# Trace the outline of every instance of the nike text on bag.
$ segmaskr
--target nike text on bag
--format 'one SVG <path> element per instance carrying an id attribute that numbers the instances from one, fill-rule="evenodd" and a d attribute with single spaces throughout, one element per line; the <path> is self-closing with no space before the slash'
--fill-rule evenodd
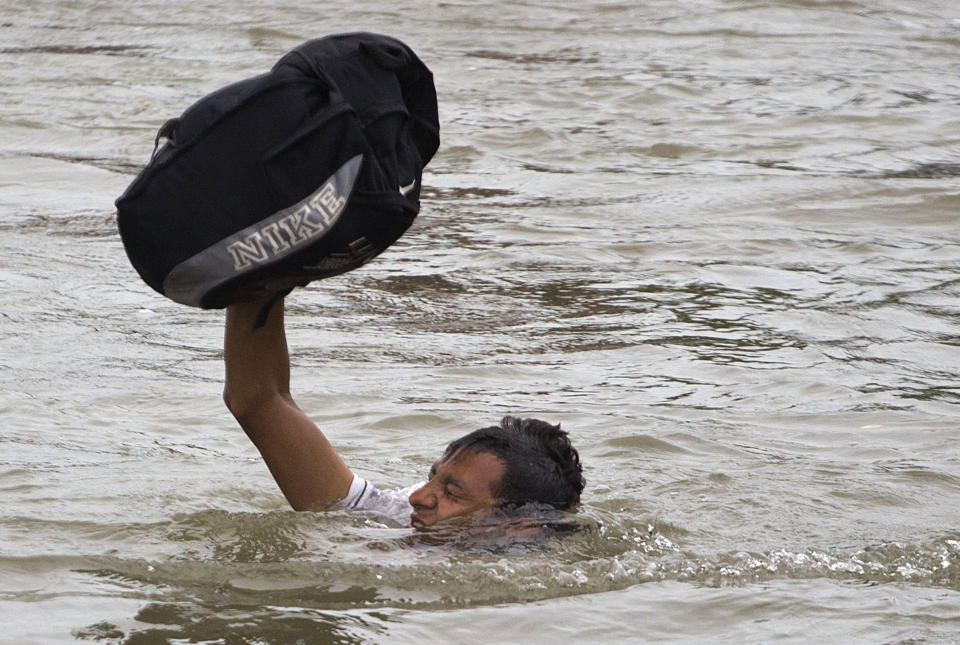
<path id="1" fill-rule="evenodd" d="M 408 46 L 395 39 L 373 33 L 334 35 L 304 43 L 281 58 L 270 72 L 229 85 L 199 100 L 176 119 L 169 120 L 157 134 L 168 139 L 116 202 L 119 231 L 130 261 L 147 284 L 176 302 L 204 308 L 219 308 L 248 297 L 285 290 L 354 269 L 379 254 L 405 232 L 418 213 L 422 170 L 440 145 L 437 103 L 432 74 Z"/>

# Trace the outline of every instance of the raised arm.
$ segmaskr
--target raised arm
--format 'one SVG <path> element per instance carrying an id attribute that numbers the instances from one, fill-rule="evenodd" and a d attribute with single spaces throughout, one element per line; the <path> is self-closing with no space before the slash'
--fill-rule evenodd
<path id="1" fill-rule="evenodd" d="M 259 450 L 270 471 L 291 506 L 296 510 L 321 510 L 347 496 L 353 476 L 321 431 L 297 406 L 289 391 L 290 370 L 283 315 L 284 303 L 282 298 L 274 305 L 263 327 L 254 329 L 256 319 L 268 300 L 245 302 L 227 307 L 224 352 L 226 370 L 225 403 L 243 429 Z"/>

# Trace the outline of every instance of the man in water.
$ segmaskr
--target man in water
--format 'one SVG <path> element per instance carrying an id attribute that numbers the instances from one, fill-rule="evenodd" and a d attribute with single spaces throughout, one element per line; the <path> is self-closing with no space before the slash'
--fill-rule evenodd
<path id="1" fill-rule="evenodd" d="M 296 510 L 350 509 L 380 512 L 397 518 L 404 513 L 412 527 L 429 527 L 443 520 L 533 504 L 566 510 L 578 504 L 585 483 L 577 451 L 572 447 L 566 433 L 556 426 L 534 419 L 505 418 L 499 426 L 480 429 L 452 442 L 431 469 L 429 481 L 409 494 L 393 491 L 380 491 L 351 472 L 318 427 L 297 406 L 289 391 L 290 366 L 284 326 L 282 297 L 270 307 L 270 298 L 231 305 L 227 308 L 224 353 L 227 374 L 223 400 L 261 454 L 290 505 Z M 265 323 L 256 327 L 262 312 L 269 310 Z"/>

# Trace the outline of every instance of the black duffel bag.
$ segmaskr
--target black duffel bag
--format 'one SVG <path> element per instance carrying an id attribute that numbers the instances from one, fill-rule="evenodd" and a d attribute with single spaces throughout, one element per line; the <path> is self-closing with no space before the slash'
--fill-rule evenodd
<path id="1" fill-rule="evenodd" d="M 421 172 L 439 146 L 437 103 L 432 74 L 408 46 L 395 39 L 377 34 L 353 33 L 310 40 L 283 56 L 269 73 L 232 84 L 203 98 L 160 129 L 167 141 L 116 202 L 119 232 L 131 263 L 148 285 L 176 302 L 204 308 L 219 308 L 255 295 L 280 291 L 352 270 L 379 254 L 406 231 L 419 211 Z"/>

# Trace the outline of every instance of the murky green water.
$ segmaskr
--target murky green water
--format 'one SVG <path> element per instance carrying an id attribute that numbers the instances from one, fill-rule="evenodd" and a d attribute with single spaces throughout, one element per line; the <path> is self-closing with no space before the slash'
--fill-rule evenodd
<path id="1" fill-rule="evenodd" d="M 0 616 L 4 642 L 246 643 L 405 642 L 948 642 L 960 640 L 960 111 L 960 8 L 945 0 L 858 2 L 359 2 L 355 3 L 32 1 L 0 8 Z M 360 515 L 290 513 L 261 461 L 220 402 L 222 314 L 178 307 L 140 284 L 115 234 L 112 202 L 150 155 L 155 128 L 208 90 L 267 69 L 283 52 L 310 37 L 360 29 L 390 33 L 408 42 L 435 72 L 440 98 L 443 145 L 426 173 L 422 216 L 403 240 L 368 267 L 295 293 L 287 306 L 295 394 L 360 474 L 387 488 L 421 479 L 448 440 L 510 412 L 562 422 L 581 450 L 589 478 L 577 534 L 532 545 L 461 537 L 425 538 Z"/>

